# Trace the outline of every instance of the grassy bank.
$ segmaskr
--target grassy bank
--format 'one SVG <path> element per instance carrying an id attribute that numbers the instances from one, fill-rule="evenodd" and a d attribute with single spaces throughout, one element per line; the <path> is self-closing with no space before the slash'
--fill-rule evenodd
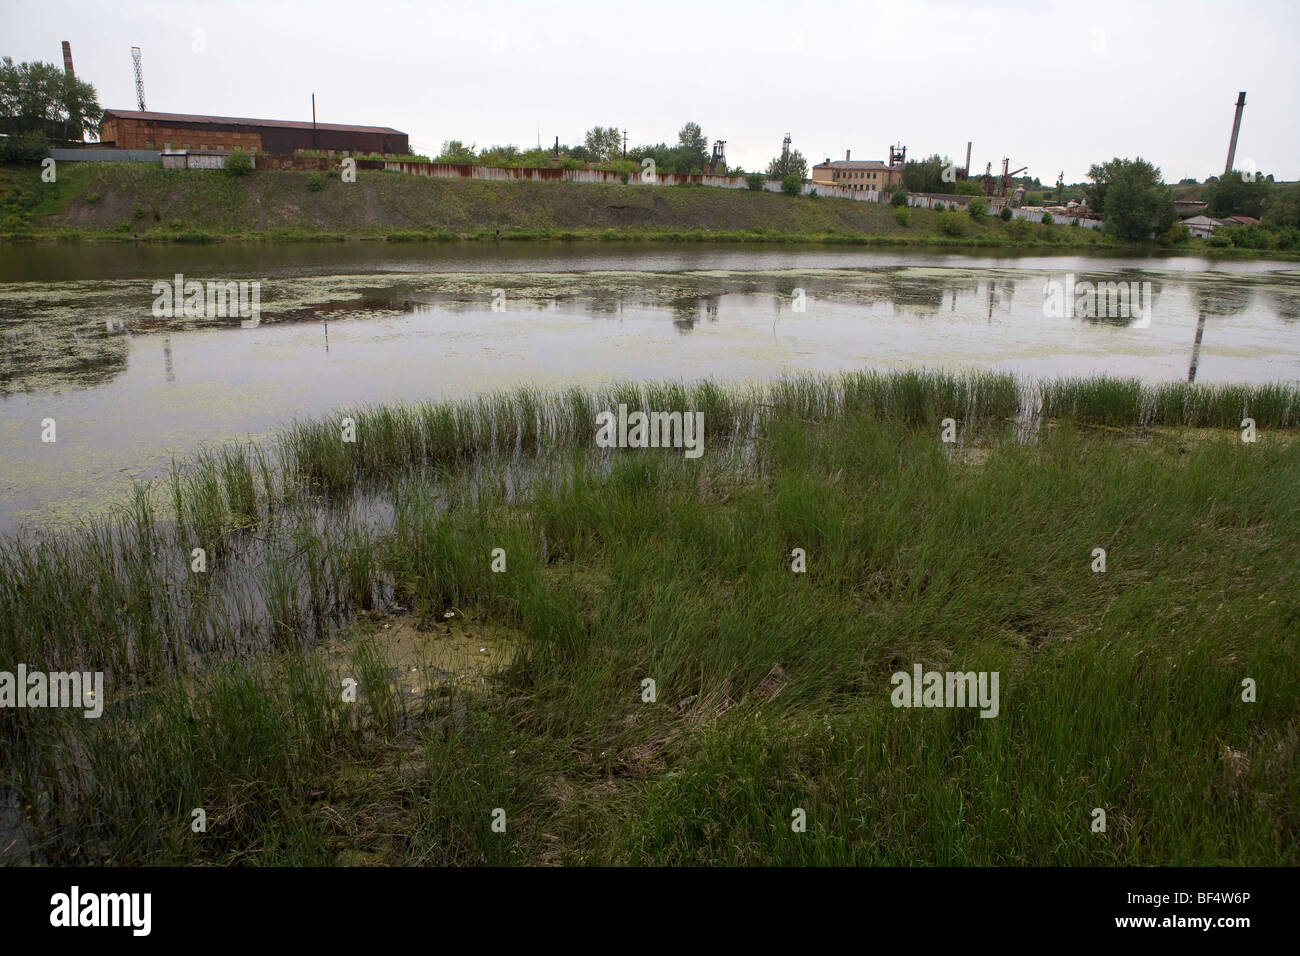
<path id="1" fill-rule="evenodd" d="M 8 819 L 0 840 L 41 861 L 101 863 L 693 863 L 1086 864 L 1297 863 L 1297 570 L 1300 566 L 1298 395 L 1291 387 L 1142 386 L 1112 379 L 1025 384 L 1003 375 L 900 374 L 795 379 L 749 392 L 667 384 L 555 395 L 520 392 L 459 405 L 359 409 L 291 427 L 268 449 L 214 448 L 132 503 L 116 523 L 0 544 L 0 666 L 109 671 L 104 718 L 57 710 L 1 710 Z M 705 453 L 594 449 L 594 412 L 616 405 L 705 412 Z M 1000 672 L 1001 711 L 892 708 L 890 674 L 913 668 Z M 443 651 L 454 642 L 483 647 L 493 667 L 452 666 Z M 1238 437 L 1246 414 L 1261 428 L 1255 444 Z M 1259 682 L 1258 703 L 1240 701 L 1245 677 Z M 358 681 L 356 703 L 341 700 L 342 678 Z M 791 572 L 792 549 L 806 550 L 807 573 Z M 208 553 L 206 572 L 190 571 L 194 546 Z M 793 809 L 807 811 L 807 833 L 791 832 Z M 342 417 L 354 419 L 357 442 L 341 441 Z M 207 811 L 207 833 L 191 829 L 194 808 Z M 1096 807 L 1108 812 L 1105 833 L 1090 829 Z M 954 418 L 954 443 L 940 441 L 942 419 Z M 1105 573 L 1091 570 L 1097 547 L 1108 551 Z M 495 809 L 505 810 L 506 832 L 491 829 Z"/>
<path id="2" fill-rule="evenodd" d="M 646 188 L 637 186 L 437 180 L 395 173 L 360 171 L 355 184 L 307 172 L 261 171 L 240 179 L 209 171 L 169 171 L 147 164 L 61 164 L 56 183 L 40 183 L 38 168 L 0 168 L 0 238 L 25 239 L 185 241 L 386 239 L 391 240 L 513 239 L 816 242 L 960 246 L 1124 248 L 1093 230 L 951 214 L 946 228 L 942 213 L 914 208 L 903 225 L 891 205 L 699 187 Z M 1200 242 L 1182 246 L 1176 251 L 1204 251 Z"/>

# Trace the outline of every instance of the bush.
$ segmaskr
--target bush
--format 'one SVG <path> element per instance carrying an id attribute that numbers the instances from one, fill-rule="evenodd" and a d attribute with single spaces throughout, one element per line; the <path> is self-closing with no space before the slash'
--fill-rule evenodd
<path id="1" fill-rule="evenodd" d="M 906 206 L 908 203 L 907 193 L 905 189 L 899 188 L 894 191 L 891 197 L 890 204 L 896 207 Z"/>
<path id="2" fill-rule="evenodd" d="M 1009 222 L 1013 217 L 1010 207 L 1004 206 L 999 214 L 1002 221 Z"/>
<path id="3" fill-rule="evenodd" d="M 1173 245 L 1185 242 L 1190 238 L 1190 233 L 1187 227 L 1179 223 L 1175 223 L 1167 230 L 1162 235 L 1160 240 L 1162 245 Z"/>
<path id="4" fill-rule="evenodd" d="M 0 164 L 38 164 L 48 155 L 47 142 L 43 131 L 8 136 L 0 141 Z"/>
<path id="5" fill-rule="evenodd" d="M 910 209 L 906 207 L 898 207 L 895 212 L 895 220 L 898 225 L 906 227 L 910 225 Z"/>
<path id="6" fill-rule="evenodd" d="M 1041 219 L 1041 223 L 1049 226 L 1053 224 L 1054 222 L 1053 218 L 1050 213 L 1044 212 Z"/>
<path id="7" fill-rule="evenodd" d="M 1212 247 L 1219 248 L 1231 247 L 1232 243 L 1226 236 L 1217 235 L 1213 235 L 1207 240 L 1207 244 Z"/>
<path id="8" fill-rule="evenodd" d="M 786 177 L 782 180 L 782 190 L 786 195 L 795 196 L 801 192 L 802 184 L 801 178 L 793 174 Z"/>
<path id="9" fill-rule="evenodd" d="M 982 195 L 972 197 L 968 207 L 968 211 L 971 217 L 978 222 L 982 222 L 987 212 L 988 206 L 988 200 Z"/>
<path id="10" fill-rule="evenodd" d="M 324 186 L 323 180 L 319 174 L 314 173 L 308 177 L 307 182 L 308 189 L 311 191 L 316 192 L 323 190 Z"/>
<path id="11" fill-rule="evenodd" d="M 242 176 L 247 175 L 253 171 L 253 164 L 248 152 L 241 148 L 236 147 L 231 150 L 225 160 L 224 170 L 227 175 L 234 176 Z"/>
<path id="12" fill-rule="evenodd" d="M 1281 250 L 1288 250 L 1300 248 L 1300 228 L 1292 227 L 1283 227 L 1277 231 L 1277 248 Z"/>
<path id="13" fill-rule="evenodd" d="M 939 230 L 943 235 L 956 238 L 963 237 L 967 234 L 968 221 L 966 217 L 956 210 L 941 212 L 939 219 Z"/>
<path id="14" fill-rule="evenodd" d="M 86 197 L 86 202 L 91 205 L 98 204 L 102 197 L 96 192 L 89 192 Z"/>
<path id="15" fill-rule="evenodd" d="M 945 211 L 947 207 L 941 202 L 939 202 L 934 204 L 933 209 L 937 212 L 941 212 Z"/>
<path id="16" fill-rule="evenodd" d="M 765 178 L 761 173 L 749 173 L 745 178 L 748 189 L 752 191 L 760 191 L 764 188 Z"/>
<path id="17" fill-rule="evenodd" d="M 1029 239 L 1033 234 L 1034 230 L 1033 225 L 1028 220 L 1022 219 L 1015 219 L 1010 225 L 1009 229 L 1014 238 L 1021 241 Z"/>

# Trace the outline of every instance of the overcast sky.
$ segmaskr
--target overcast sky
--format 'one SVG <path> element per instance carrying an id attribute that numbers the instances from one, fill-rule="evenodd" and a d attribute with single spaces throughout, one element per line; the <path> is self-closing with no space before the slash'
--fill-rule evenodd
<path id="1" fill-rule="evenodd" d="M 1007 157 L 1047 183 L 1063 170 L 1068 181 L 1080 181 L 1093 161 L 1140 155 L 1161 167 L 1168 181 L 1219 174 L 1225 161 L 1237 92 L 1248 91 L 1236 162 L 1288 180 L 1300 179 L 1300 1 L 1234 2 L 952 2 L 766 3 L 729 0 L 595 3 L 482 1 L 425 3 L 370 0 L 179 2 L 0 0 L 0 55 L 61 63 L 60 40 L 70 40 L 77 74 L 95 85 L 105 108 L 136 108 L 130 46 L 142 46 L 147 105 L 153 111 L 309 120 L 314 91 L 319 121 L 392 126 L 409 133 L 414 150 L 432 155 L 448 138 L 484 145 L 578 143 L 594 124 L 627 128 L 630 143 L 673 142 L 683 121 L 698 121 L 710 140 L 725 139 L 730 164 L 763 169 L 787 133 L 811 163 L 852 150 L 855 159 L 884 159 L 891 143 L 906 144 L 909 158 L 937 152 L 964 161 L 967 140 L 973 140 L 972 168 Z"/>

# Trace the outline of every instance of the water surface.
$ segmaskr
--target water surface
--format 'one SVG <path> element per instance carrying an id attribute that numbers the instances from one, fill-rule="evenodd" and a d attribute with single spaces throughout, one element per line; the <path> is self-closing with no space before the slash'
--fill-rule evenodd
<path id="1" fill-rule="evenodd" d="M 1032 376 L 1115 374 L 1155 381 L 1251 382 L 1300 381 L 1300 271 L 1291 263 L 922 252 L 848 247 L 557 243 L 102 245 L 20 245 L 0 249 L 0 328 L 6 345 L 0 367 L 0 529 L 89 513 L 120 496 L 131 478 L 148 478 L 205 442 L 264 437 L 290 420 L 358 403 L 453 398 L 526 384 L 544 387 L 660 379 L 755 381 L 798 372 L 917 366 L 994 368 Z M 261 285 L 261 321 L 154 318 L 152 285 L 179 272 L 188 279 L 257 280 Z M 1044 314 L 1044 283 L 1071 273 L 1081 280 L 1151 282 L 1150 319 L 1051 318 Z M 41 443 L 41 422 L 56 420 L 58 442 Z"/>

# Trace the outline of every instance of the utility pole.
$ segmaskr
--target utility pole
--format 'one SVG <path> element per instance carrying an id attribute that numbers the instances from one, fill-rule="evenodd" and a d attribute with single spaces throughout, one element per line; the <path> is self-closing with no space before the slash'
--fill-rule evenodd
<path id="1" fill-rule="evenodd" d="M 315 96 L 313 92 L 312 97 L 312 144 L 313 150 L 317 147 L 316 129 L 316 111 Z"/>
<path id="2" fill-rule="evenodd" d="M 623 130 L 622 145 L 622 154 L 623 158 L 626 158 L 627 150 L 627 138 L 628 134 L 626 129 Z"/>

